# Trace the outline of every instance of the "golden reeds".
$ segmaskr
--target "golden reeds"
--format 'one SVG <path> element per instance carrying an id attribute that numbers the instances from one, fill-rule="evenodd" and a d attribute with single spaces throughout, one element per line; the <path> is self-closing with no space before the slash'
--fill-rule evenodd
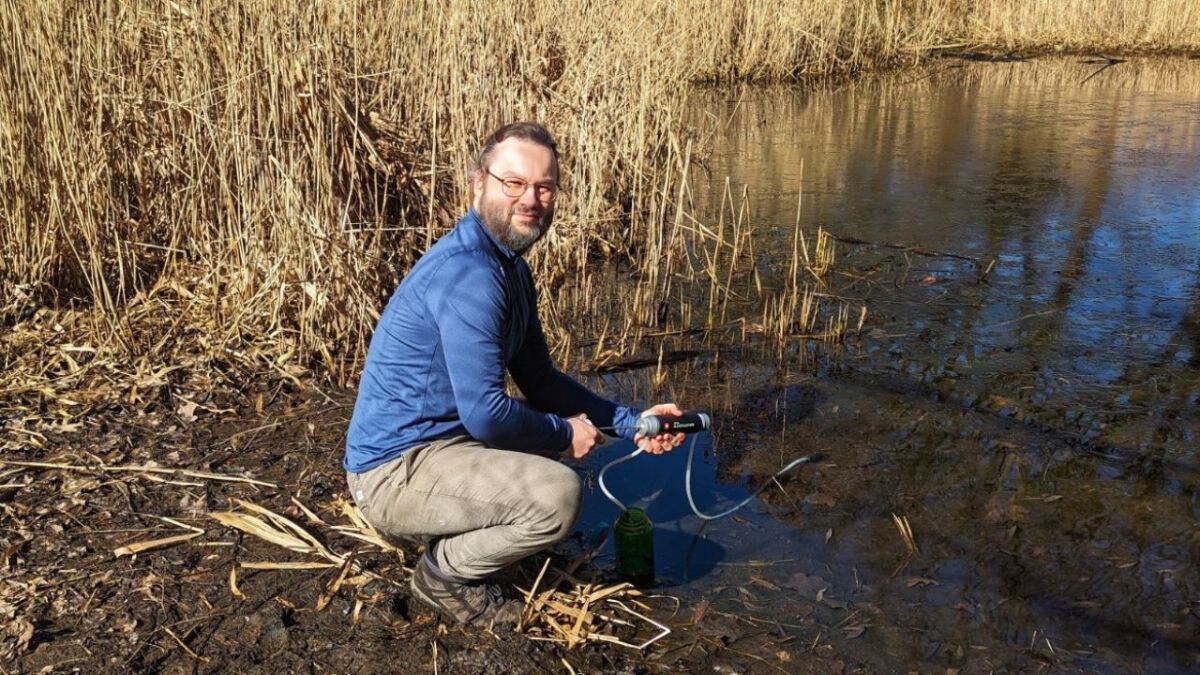
<path id="1" fill-rule="evenodd" d="M 592 333 L 620 337 L 605 346 L 621 349 L 642 338 L 645 309 L 684 295 L 673 277 L 705 267 L 709 306 L 681 308 L 680 323 L 713 326 L 728 321 L 736 262 L 751 244 L 746 209 L 736 208 L 712 230 L 707 258 L 686 259 L 685 233 L 703 231 L 689 219 L 687 173 L 702 141 L 683 121 L 685 83 L 708 80 L 773 79 L 852 72 L 905 62 L 948 45 L 1091 49 L 1200 49 L 1200 10 L 1193 3 L 1025 0 L 963 4 L 946 0 L 792 0 L 769 3 L 699 0 L 664 3 L 552 1 L 491 6 L 465 2 L 347 3 L 225 2 L 0 0 L 0 325 L 15 327 L 4 335 L 4 397 L 29 402 L 47 424 L 71 424 L 70 410 L 116 394 L 132 403 L 173 396 L 191 372 L 204 371 L 239 382 L 239 373 L 296 382 L 315 373 L 343 383 L 356 374 L 383 298 L 415 258 L 465 208 L 469 194 L 464 170 L 480 137 L 503 121 L 536 117 L 555 130 L 563 150 L 564 191 L 557 226 L 531 260 L 546 283 L 570 281 L 574 291 L 545 295 L 549 331 L 561 356 L 578 304 L 594 287 L 595 254 L 630 253 L 639 290 Z M 791 299 L 762 312 L 780 327 L 806 308 Z"/>

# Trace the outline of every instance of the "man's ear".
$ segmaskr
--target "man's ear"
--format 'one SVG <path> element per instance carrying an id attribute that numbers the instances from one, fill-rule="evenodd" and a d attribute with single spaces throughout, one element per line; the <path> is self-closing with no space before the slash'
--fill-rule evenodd
<path id="1" fill-rule="evenodd" d="M 477 207 L 483 192 L 487 175 L 485 172 L 478 169 L 474 169 L 471 174 L 472 180 L 473 205 Z"/>

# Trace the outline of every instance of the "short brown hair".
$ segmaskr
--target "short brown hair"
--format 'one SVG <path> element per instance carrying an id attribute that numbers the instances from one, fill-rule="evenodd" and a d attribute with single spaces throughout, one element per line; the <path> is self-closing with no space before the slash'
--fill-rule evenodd
<path id="1" fill-rule="evenodd" d="M 502 126 L 489 135 L 483 144 L 472 167 L 474 171 L 479 172 L 485 171 L 493 153 L 496 145 L 510 138 L 516 138 L 544 146 L 550 150 L 557 167 L 558 161 L 557 144 L 550 132 L 539 123 L 530 121 L 520 121 Z"/>

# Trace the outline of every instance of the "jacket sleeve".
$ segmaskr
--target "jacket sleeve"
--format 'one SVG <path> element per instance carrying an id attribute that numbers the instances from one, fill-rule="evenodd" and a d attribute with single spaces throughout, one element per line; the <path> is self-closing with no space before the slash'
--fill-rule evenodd
<path id="1" fill-rule="evenodd" d="M 493 447 L 551 455 L 562 451 L 570 444 L 572 436 L 569 424 L 556 414 L 536 410 L 505 393 L 504 337 L 506 318 L 506 301 L 504 273 L 495 262 L 484 255 L 465 251 L 448 257 L 434 274 L 426 292 L 425 301 L 437 324 L 453 394 L 460 419 L 470 436 Z"/>
<path id="2" fill-rule="evenodd" d="M 614 435 L 632 440 L 636 432 L 633 428 L 640 416 L 639 410 L 618 405 L 597 395 L 557 368 L 551 359 L 541 324 L 535 311 L 522 345 L 509 367 L 514 380 L 530 404 L 538 409 L 564 417 L 584 413 L 597 427 L 614 427 Z"/>

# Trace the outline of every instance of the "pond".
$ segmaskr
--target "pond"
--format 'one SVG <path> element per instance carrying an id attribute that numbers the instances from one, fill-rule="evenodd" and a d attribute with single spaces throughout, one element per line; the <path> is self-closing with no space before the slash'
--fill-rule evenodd
<path id="1" fill-rule="evenodd" d="M 875 670 L 1070 668 L 1092 671 L 1186 671 L 1200 666 L 1200 422 L 1195 412 L 1200 392 L 1200 61 L 1138 58 L 1114 64 L 1066 58 L 997 63 L 951 60 L 827 89 L 744 88 L 698 91 L 693 104 L 707 151 L 703 173 L 691 178 L 699 218 L 714 221 L 728 186 L 746 194 L 764 282 L 787 271 L 794 227 L 824 227 L 841 240 L 833 281 L 823 292 L 869 310 L 863 330 L 807 369 L 762 359 L 710 358 L 680 368 L 716 392 L 681 401 L 689 407 L 713 406 L 717 433 L 698 437 L 694 490 L 699 507 L 710 512 L 731 504 L 796 456 L 821 450 L 828 459 L 790 474 L 735 516 L 706 525 L 691 513 L 682 486 L 686 447 L 664 457 L 642 457 L 613 469 L 607 481 L 620 498 L 644 507 L 656 523 L 659 578 L 665 592 L 752 617 L 782 642 L 800 639 Z M 616 509 L 593 489 L 580 522 L 582 538 L 615 517 Z M 631 447 L 613 443 L 588 462 L 589 475 Z M 630 390 L 628 383 L 614 377 L 609 388 Z"/>

